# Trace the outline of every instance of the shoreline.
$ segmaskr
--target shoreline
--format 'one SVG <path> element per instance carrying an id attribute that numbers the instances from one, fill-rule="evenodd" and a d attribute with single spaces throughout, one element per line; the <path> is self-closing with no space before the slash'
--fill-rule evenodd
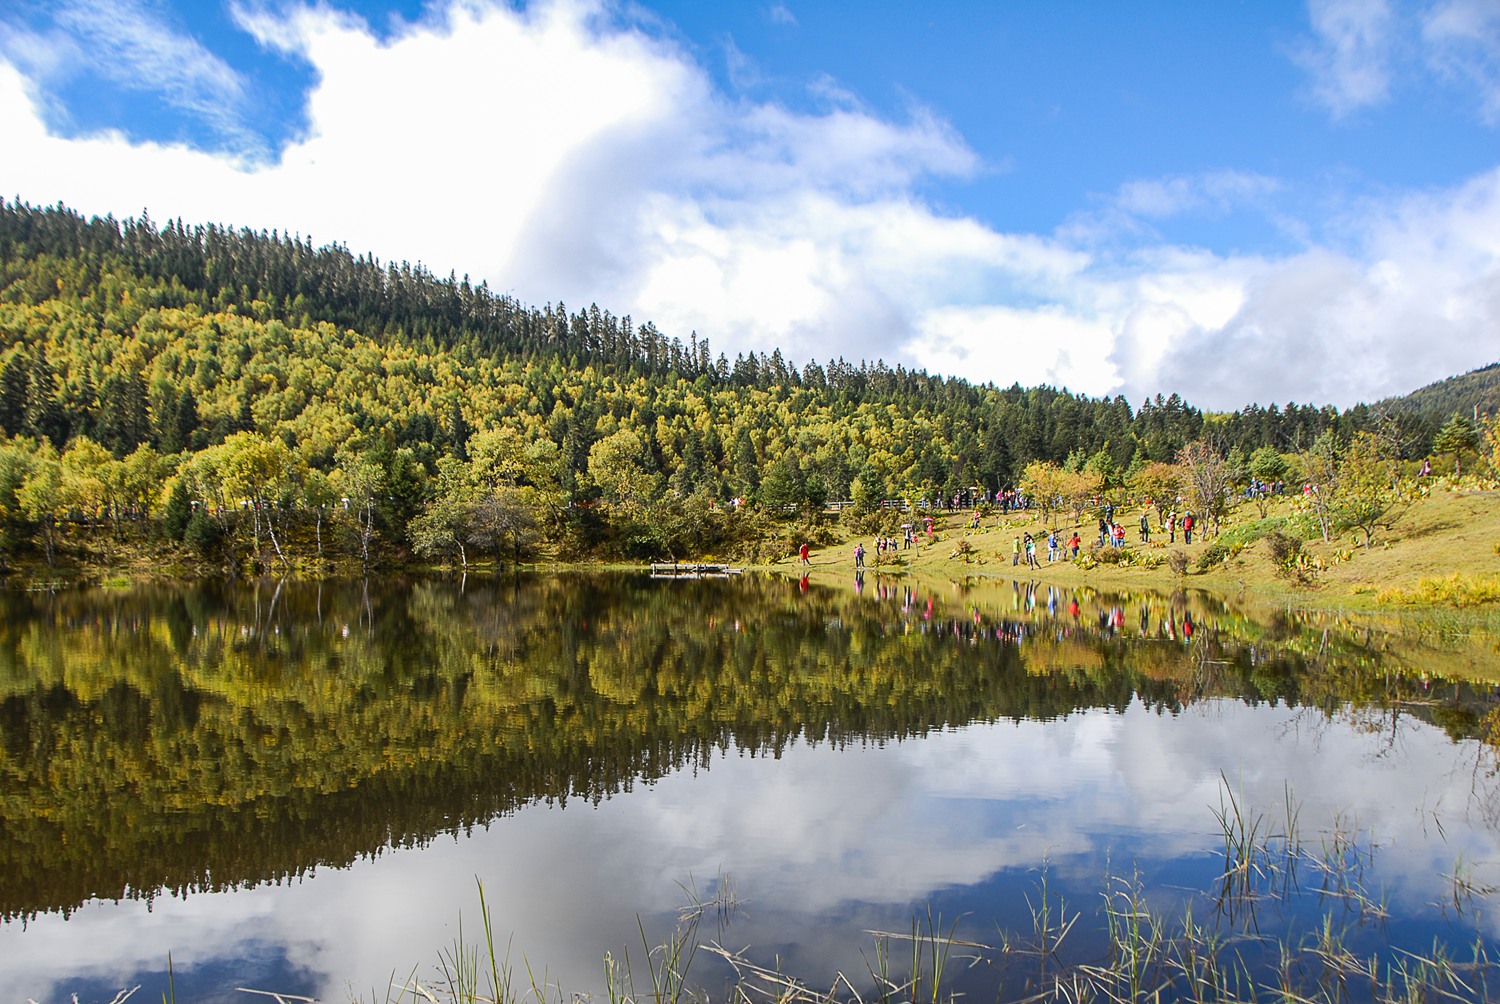
<path id="1" fill-rule="evenodd" d="M 857 533 L 840 521 L 815 526 L 833 544 L 809 546 L 809 565 L 800 565 L 795 543 L 778 559 L 740 562 L 718 554 L 680 559 L 683 564 L 721 564 L 744 570 L 843 587 L 855 577 L 854 544 L 865 543 L 865 576 L 936 584 L 1019 579 L 1054 586 L 1123 592 L 1197 590 L 1284 608 L 1382 614 L 1461 609 L 1500 634 L 1500 489 L 1455 487 L 1436 491 L 1367 548 L 1352 536 L 1303 542 L 1303 567 L 1276 566 L 1261 538 L 1231 549 L 1224 559 L 1202 568 L 1203 555 L 1237 530 L 1261 520 L 1249 504 L 1239 506 L 1216 537 L 1188 544 L 1153 541 L 1143 547 L 1132 528 L 1116 562 L 1096 560 L 1100 549 L 1082 546 L 1079 560 L 1044 561 L 1047 528 L 1033 511 L 986 516 L 972 529 L 972 512 L 951 510 L 935 515 L 932 536 L 918 535 L 914 546 L 881 555 L 873 545 L 877 533 Z M 115 552 L 120 561 L 49 568 L 28 564 L 6 570 L 0 588 L 25 591 L 94 586 L 122 588 L 137 584 L 295 578 L 315 580 L 377 575 L 546 573 L 644 571 L 651 561 L 594 560 L 509 563 L 473 562 L 466 568 L 422 562 L 380 564 L 364 569 L 356 562 L 325 561 L 247 576 L 229 576 L 224 570 L 184 561 L 181 554 L 160 548 Z M 1012 563 L 1013 542 L 1029 531 L 1039 543 L 1039 567 Z M 1268 521 L 1296 516 L 1295 499 L 1281 498 L 1269 507 Z M 1125 505 L 1118 513 L 1122 524 L 1134 527 L 1142 507 Z M 1091 526 L 1056 521 L 1060 533 L 1094 532 Z M 814 528 L 788 523 L 781 540 L 794 540 L 796 531 Z M 1187 566 L 1170 567 L 1173 553 L 1182 554 Z"/>

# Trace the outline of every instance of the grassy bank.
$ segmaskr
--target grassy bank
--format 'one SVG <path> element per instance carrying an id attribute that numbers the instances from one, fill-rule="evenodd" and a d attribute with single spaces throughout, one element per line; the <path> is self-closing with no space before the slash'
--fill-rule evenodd
<path id="1" fill-rule="evenodd" d="M 878 516 L 825 516 L 813 523 L 764 521 L 767 534 L 752 550 L 761 556 L 745 566 L 845 585 L 855 570 L 854 545 L 864 544 L 866 574 L 938 583 L 1020 578 L 1069 588 L 1081 586 L 1117 591 L 1199 589 L 1297 607 L 1397 612 L 1406 609 L 1458 610 L 1469 621 L 1494 627 L 1500 619 L 1500 489 L 1472 483 L 1457 485 L 1441 482 L 1390 527 L 1379 530 L 1368 548 L 1358 530 L 1323 540 L 1299 496 L 1273 499 L 1264 514 L 1248 501 L 1234 509 L 1215 535 L 1196 534 L 1192 544 L 1167 541 L 1151 509 L 1152 540 L 1141 542 L 1138 529 L 1143 507 L 1126 505 L 1116 512 L 1116 520 L 1128 529 L 1124 549 L 1096 547 L 1098 512 L 1089 511 L 1078 523 L 1067 513 L 1044 523 L 1038 512 L 986 513 L 974 528 L 971 511 L 936 513 L 931 534 L 918 533 L 915 546 L 877 553 L 876 533 L 900 538 L 900 525 L 914 516 L 889 511 Z M 54 568 L 36 562 L 12 563 L 7 581 L 22 587 L 85 582 L 125 584 L 135 581 L 220 577 L 225 571 L 161 540 L 111 544 L 102 532 L 72 548 L 69 562 Z M 298 563 L 293 573 L 300 576 L 361 575 L 362 565 L 347 560 Z M 1046 537 L 1053 528 L 1064 542 L 1076 531 L 1083 541 L 1078 558 L 1047 562 Z M 1038 569 L 1013 562 L 1014 542 L 1028 532 L 1037 540 Z M 528 568 L 640 568 L 640 563 L 535 563 Z M 811 545 L 809 566 L 801 566 L 795 549 L 805 540 Z M 381 574 L 427 567 L 381 565 Z M 724 560 L 723 556 L 684 556 L 684 560 Z M 469 570 L 494 570 L 480 559 Z M 311 553 L 312 543 L 299 541 L 300 550 Z M 1297 552 L 1288 560 L 1289 539 Z"/>
<path id="2" fill-rule="evenodd" d="M 1142 508 L 1127 506 L 1116 512 L 1116 520 L 1127 528 L 1126 548 L 1114 555 L 1095 546 L 1098 513 L 1085 514 L 1083 524 L 1064 514 L 1052 522 L 1065 542 L 1076 530 L 1084 542 L 1077 560 L 1046 561 L 1047 525 L 1035 511 L 984 516 L 974 530 L 970 511 L 938 515 L 931 536 L 919 535 L 917 546 L 876 555 L 873 532 L 857 533 L 850 522 L 840 522 L 837 542 L 811 551 L 809 568 L 802 568 L 793 553 L 770 566 L 819 579 L 844 580 L 855 572 L 853 546 L 864 543 L 866 574 L 953 580 L 989 577 L 1022 577 L 1052 584 L 1128 590 L 1193 588 L 1258 596 L 1299 606 L 1397 610 L 1408 606 L 1469 607 L 1483 617 L 1500 614 L 1500 489 L 1439 484 L 1390 528 L 1379 532 L 1368 549 L 1357 530 L 1326 541 L 1313 532 L 1299 497 L 1272 500 L 1265 517 L 1249 502 L 1236 508 L 1217 534 L 1169 544 L 1152 519 L 1152 540 L 1142 544 L 1138 530 Z M 1029 531 L 1037 541 L 1038 569 L 1012 564 L 1014 540 Z M 1294 563 L 1278 560 L 1271 531 L 1300 540 L 1300 555 Z M 911 517 L 890 517 L 891 532 Z"/>

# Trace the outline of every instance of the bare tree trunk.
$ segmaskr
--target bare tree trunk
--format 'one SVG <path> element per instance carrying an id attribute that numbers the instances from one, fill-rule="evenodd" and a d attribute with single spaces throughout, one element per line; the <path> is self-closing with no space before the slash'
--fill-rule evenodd
<path id="1" fill-rule="evenodd" d="M 290 570 L 290 564 L 279 543 L 275 530 L 273 517 L 268 514 L 266 522 L 268 533 L 274 549 L 277 556 L 282 562 L 284 569 Z"/>

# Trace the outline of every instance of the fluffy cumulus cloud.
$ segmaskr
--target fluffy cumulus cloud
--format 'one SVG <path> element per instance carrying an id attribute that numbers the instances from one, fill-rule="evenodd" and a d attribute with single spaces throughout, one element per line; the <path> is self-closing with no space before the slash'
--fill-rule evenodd
<path id="1" fill-rule="evenodd" d="M 791 361 L 874 358 L 1000 384 L 1043 382 L 1132 399 L 1174 390 L 1209 408 L 1290 399 L 1346 404 L 1397 392 L 1490 361 L 1500 306 L 1500 174 L 1349 213 L 1323 241 L 1308 239 L 1283 258 L 1223 255 L 1163 245 L 1151 226 L 1169 217 L 1266 210 L 1282 182 L 1236 169 L 1127 182 L 1101 210 L 1047 234 L 1005 233 L 983 221 L 937 210 L 918 194 L 934 178 L 962 183 L 987 167 L 948 122 L 917 106 L 895 119 L 875 114 L 834 85 L 816 88 L 822 111 L 805 112 L 724 93 L 692 55 L 661 32 L 588 0 L 541 0 L 521 8 L 479 0 L 452 0 L 385 34 L 325 5 L 241 9 L 239 24 L 261 44 L 313 68 L 304 134 L 267 159 L 225 141 L 215 150 L 101 134 L 63 137 L 46 126 L 45 93 L 82 35 L 31 36 L 6 46 L 0 59 L 0 172 L 8 191 L 40 204 L 62 200 L 86 212 L 136 213 L 286 230 L 472 277 L 530 303 L 597 304 L 686 340 L 693 330 L 726 353 L 780 348 Z M 1334 57 L 1319 94 L 1342 112 L 1382 100 L 1389 86 L 1385 5 L 1319 0 L 1312 6 L 1316 54 Z M 121 64 L 135 67 L 136 82 L 180 106 L 211 105 L 218 136 L 235 135 L 240 81 L 209 53 L 160 25 L 148 52 L 139 32 L 115 31 Z M 1428 7 L 1423 30 L 1434 66 L 1493 95 L 1496 21 L 1486 4 L 1454 0 Z M 74 0 L 68 9 L 114 10 L 125 25 L 146 23 L 136 3 Z M 778 3 L 767 16 L 789 27 L 796 20 Z"/>

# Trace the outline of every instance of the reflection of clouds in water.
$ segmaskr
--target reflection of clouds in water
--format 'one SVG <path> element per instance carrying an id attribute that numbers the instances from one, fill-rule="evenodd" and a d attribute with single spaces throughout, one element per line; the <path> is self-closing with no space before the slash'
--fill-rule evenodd
<path id="1" fill-rule="evenodd" d="M 247 954 L 254 943 L 278 943 L 283 934 L 274 917 L 276 896 L 288 888 L 264 887 L 235 894 L 164 896 L 149 904 L 138 901 L 88 903 L 65 921 L 60 914 L 41 914 L 24 926 L 15 921 L 0 928 L 0 983 L 21 997 L 45 1001 L 65 997 L 73 990 L 67 979 L 95 979 L 122 989 L 134 984 L 132 979 L 138 972 L 165 970 L 170 950 L 174 967 L 183 971 L 223 953 L 225 944 Z"/>
<path id="2" fill-rule="evenodd" d="M 1301 807 L 1301 830 L 1312 844 L 1341 817 L 1367 827 L 1381 845 L 1366 885 L 1384 891 L 1393 909 L 1410 912 L 1435 902 L 1460 855 L 1481 881 L 1500 882 L 1496 833 L 1473 808 L 1495 779 L 1474 776 L 1474 746 L 1455 746 L 1438 729 L 1404 718 L 1393 743 L 1389 721 L 1328 720 L 1304 710 L 1207 701 L 1172 715 L 1133 704 L 1123 715 L 1095 709 L 1052 721 L 978 725 L 876 747 L 793 744 L 778 758 L 731 753 L 592 806 L 574 801 L 565 811 L 534 805 L 467 835 L 437 838 L 427 848 L 395 851 L 289 885 L 139 904 L 92 904 L 65 923 L 51 915 L 0 930 L 0 983 L 44 1000 L 49 972 L 127 978 L 135 969 L 156 969 L 169 948 L 177 965 L 233 954 L 250 941 L 284 943 L 291 963 L 327 975 L 318 995 L 330 1000 L 376 991 L 417 964 L 425 974 L 458 934 L 460 912 L 468 940 L 481 938 L 475 878 L 483 882 L 502 950 L 514 931 L 511 962 L 524 973 L 523 958 L 568 992 L 599 989 L 604 951 L 640 953 L 637 915 L 653 935 L 664 933 L 690 882 L 705 894 L 722 871 L 745 903 L 726 941 L 785 951 L 788 963 L 859 965 L 867 927 L 883 925 L 940 889 L 974 885 L 1009 868 L 1030 889 L 1033 868 L 1047 857 L 1059 873 L 1097 883 L 1106 850 L 1118 872 L 1138 853 L 1156 859 L 1215 850 L 1222 771 L 1247 814 L 1263 814 L 1270 830 L 1281 827 L 1287 786 Z"/>

